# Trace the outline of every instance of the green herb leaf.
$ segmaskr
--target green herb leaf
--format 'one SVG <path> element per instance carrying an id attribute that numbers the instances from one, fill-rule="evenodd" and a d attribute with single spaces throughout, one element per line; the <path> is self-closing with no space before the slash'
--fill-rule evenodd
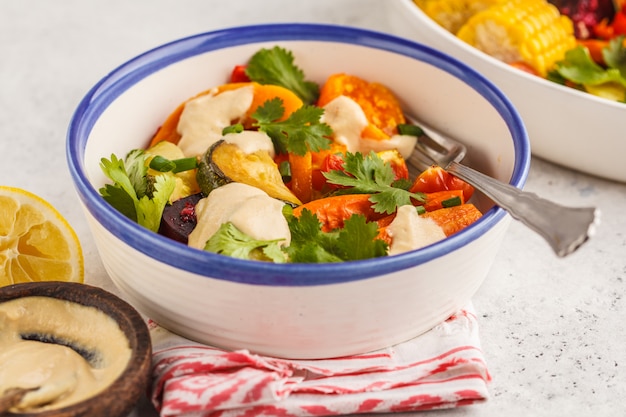
<path id="1" fill-rule="evenodd" d="M 125 160 L 120 159 L 112 154 L 110 161 L 102 157 L 100 166 L 105 175 L 112 180 L 114 184 L 107 184 L 99 190 L 105 200 L 128 218 L 155 232 L 159 229 L 162 213 L 176 185 L 175 179 L 170 175 L 157 175 L 151 184 L 147 174 L 146 154 L 141 150 L 133 150 L 127 156 Z"/>
<path id="2" fill-rule="evenodd" d="M 280 243 L 283 239 L 269 240 L 257 240 L 242 232 L 231 222 L 227 222 L 222 224 L 218 230 L 207 242 L 204 249 L 211 252 L 225 255 L 241 259 L 261 260 L 272 261 L 276 263 L 282 263 L 286 262 L 286 254 L 282 251 Z"/>
<path id="3" fill-rule="evenodd" d="M 331 142 L 328 136 L 332 135 L 332 129 L 327 124 L 319 122 L 324 110 L 318 107 L 306 105 L 301 107 L 290 115 L 285 121 L 278 121 L 285 113 L 281 98 L 275 98 L 267 101 L 257 108 L 252 116 L 256 121 L 253 125 L 266 134 L 271 138 L 278 153 L 285 153 L 290 152 L 302 156 L 308 151 L 318 151 L 329 148 Z"/>
<path id="4" fill-rule="evenodd" d="M 140 149 L 136 149 L 130 151 L 127 155 L 124 162 L 126 169 L 126 173 L 131 184 L 136 193 L 137 197 L 142 197 L 148 193 L 148 185 L 146 178 L 148 168 L 146 162 L 148 157 L 144 150 Z"/>
<path id="5" fill-rule="evenodd" d="M 411 204 L 411 198 L 421 202 L 425 201 L 424 193 L 411 193 L 405 188 L 397 188 L 396 186 L 401 184 L 406 187 L 407 182 L 394 182 L 394 173 L 390 164 L 383 161 L 373 150 L 366 157 L 359 153 L 353 154 L 349 152 L 345 155 L 343 170 L 334 170 L 322 173 L 330 183 L 346 187 L 337 191 L 338 194 L 372 194 L 369 200 L 374 203 L 373 207 L 376 212 L 391 214 L 395 212 L 399 206 Z"/>
<path id="6" fill-rule="evenodd" d="M 295 65 L 292 52 L 277 46 L 271 49 L 262 49 L 255 53 L 249 61 L 245 71 L 247 76 L 253 81 L 263 84 L 270 84 L 282 86 L 294 92 L 306 104 L 311 104 L 317 101 L 319 94 L 319 86 L 314 82 L 306 81 L 302 70 Z"/>
<path id="7" fill-rule="evenodd" d="M 619 68 L 604 68 L 593 61 L 587 48 L 580 46 L 566 52 L 565 59 L 556 63 L 556 70 L 561 76 L 570 81 L 580 84 L 593 86 L 613 82 L 626 86 L 626 77 L 623 76 Z M 605 50 L 610 60 L 614 60 L 619 61 L 619 47 L 614 47 L 608 52 Z"/>
<path id="8" fill-rule="evenodd" d="M 397 127 L 398 133 L 401 135 L 406 135 L 419 137 L 425 134 L 425 133 L 422 128 L 416 125 L 410 124 L 398 124 Z"/>
<path id="9" fill-rule="evenodd" d="M 176 186 L 175 177 L 168 175 L 157 175 L 154 179 L 153 187 L 151 196 L 145 195 L 136 202 L 137 219 L 137 223 L 155 232 L 159 230 L 162 215 L 165 207 L 169 201 L 169 198 L 173 192 Z"/>
<path id="10" fill-rule="evenodd" d="M 289 255 L 291 262 L 306 263 L 329 263 L 373 258 L 387 255 L 387 242 L 377 239 L 378 229 L 376 222 L 368 223 L 363 215 L 354 215 L 344 222 L 344 229 L 328 232 L 322 232 L 322 225 L 317 217 L 310 210 L 304 209 L 299 218 L 292 215 L 286 215 L 291 233 L 291 244 L 285 250 Z"/>
<path id="11" fill-rule="evenodd" d="M 339 231 L 338 239 L 339 245 L 340 255 L 343 259 L 352 260 L 368 259 L 387 255 L 388 244 L 382 240 L 377 239 L 378 233 L 378 226 L 376 222 L 367 222 L 364 215 L 353 215 L 344 222 L 344 228 Z"/>
<path id="12" fill-rule="evenodd" d="M 624 40 L 625 36 L 621 35 L 612 39 L 607 47 L 603 51 L 603 58 L 607 65 L 611 68 L 617 69 L 624 80 L 626 80 L 626 48 L 624 45 Z"/>

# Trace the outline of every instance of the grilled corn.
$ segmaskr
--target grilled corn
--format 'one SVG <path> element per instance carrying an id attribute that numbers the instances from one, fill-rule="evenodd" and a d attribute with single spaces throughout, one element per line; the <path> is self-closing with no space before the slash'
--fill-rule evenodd
<path id="1" fill-rule="evenodd" d="M 486 9 L 495 4 L 502 2 L 506 0 L 414 0 L 414 2 L 423 12 L 437 23 L 452 33 L 456 34 L 459 29 L 463 26 L 470 17 L 477 13 Z"/>
<path id="2" fill-rule="evenodd" d="M 569 17 L 560 14 L 557 8 L 545 0 L 509 0 L 494 5 L 473 15 L 457 32 L 457 36 L 462 40 L 482 51 L 506 63 L 521 62 L 531 66 L 540 75 L 545 77 L 547 73 L 554 65 L 558 61 L 563 59 L 566 51 L 576 46 L 573 24 Z"/>

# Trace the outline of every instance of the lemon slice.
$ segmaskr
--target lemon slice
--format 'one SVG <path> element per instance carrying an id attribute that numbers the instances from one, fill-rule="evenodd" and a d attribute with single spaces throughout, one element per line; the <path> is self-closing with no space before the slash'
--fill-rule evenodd
<path id="1" fill-rule="evenodd" d="M 42 198 L 22 189 L 4 186 L 0 186 L 0 287 L 16 283 L 48 281 L 84 282 L 84 265 L 82 249 L 78 238 L 71 226 L 53 206 Z"/>

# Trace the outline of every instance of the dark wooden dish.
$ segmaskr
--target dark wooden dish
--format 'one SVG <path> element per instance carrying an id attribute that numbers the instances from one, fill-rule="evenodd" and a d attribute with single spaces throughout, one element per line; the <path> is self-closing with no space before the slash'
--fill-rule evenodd
<path id="1" fill-rule="evenodd" d="M 95 307 L 115 320 L 128 340 L 132 352 L 127 367 L 117 379 L 103 391 L 92 397 L 78 403 L 58 409 L 26 413 L 6 413 L 2 416 L 39 417 L 125 417 L 133 410 L 141 396 L 145 394 L 150 375 L 152 350 L 149 332 L 145 322 L 136 310 L 126 302 L 115 295 L 100 288 L 85 284 L 57 282 L 43 282 L 10 285 L 0 289 L 0 303 L 21 297 L 36 296 L 45 296 L 65 300 L 86 306 Z"/>

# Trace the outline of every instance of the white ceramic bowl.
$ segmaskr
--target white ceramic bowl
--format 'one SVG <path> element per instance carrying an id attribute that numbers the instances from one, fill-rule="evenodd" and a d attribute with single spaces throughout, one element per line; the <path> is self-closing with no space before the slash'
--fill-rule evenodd
<path id="1" fill-rule="evenodd" d="M 333 72 L 347 72 L 384 83 L 398 94 L 407 111 L 415 114 L 429 124 L 464 139 L 469 147 L 468 163 L 499 179 L 521 188 L 527 176 L 530 154 L 527 136 L 520 118 L 506 97 L 481 76 L 449 57 L 415 43 L 379 33 L 345 27 L 301 24 L 280 24 L 234 28 L 193 36 L 156 48 L 120 66 L 98 83 L 80 103 L 69 128 L 67 148 L 69 167 L 104 264 L 110 276 L 132 305 L 161 325 L 188 338 L 230 349 L 244 348 L 264 354 L 292 358 L 324 358 L 366 352 L 395 344 L 427 331 L 467 303 L 483 281 L 498 250 L 510 217 L 502 210 L 479 198 L 476 202 L 486 215 L 461 233 L 429 247 L 392 257 L 336 264 L 277 264 L 240 260 L 193 249 L 139 227 L 109 206 L 97 192 L 106 181 L 99 167 L 100 159 L 113 153 L 119 156 L 134 148 L 144 147 L 157 127 L 178 104 L 198 92 L 225 82 L 235 64 L 245 63 L 257 49 L 279 45 L 292 51 L 308 78 L 321 83 Z"/>
<path id="2" fill-rule="evenodd" d="M 617 181 L 626 181 L 626 170 L 624 163 L 626 144 L 624 129 L 626 125 L 626 104 L 610 101 L 551 82 L 529 74 L 505 64 L 470 46 L 440 26 L 426 15 L 410 0 L 392 0 L 387 2 L 390 22 L 396 34 L 425 44 L 452 56 L 480 72 L 502 90 L 513 103 L 521 115 L 529 134 L 533 155 L 579 171 Z"/>

